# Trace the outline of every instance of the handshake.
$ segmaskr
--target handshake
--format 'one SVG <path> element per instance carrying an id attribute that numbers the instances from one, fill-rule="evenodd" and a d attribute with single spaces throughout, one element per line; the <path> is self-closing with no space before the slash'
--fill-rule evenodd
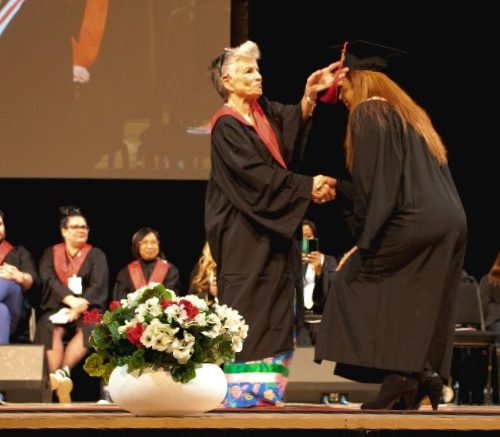
<path id="1" fill-rule="evenodd" d="M 313 178 L 312 200 L 315 204 L 321 204 L 331 200 L 335 199 L 336 193 L 335 188 L 337 180 L 331 177 L 322 175 L 318 175 Z"/>

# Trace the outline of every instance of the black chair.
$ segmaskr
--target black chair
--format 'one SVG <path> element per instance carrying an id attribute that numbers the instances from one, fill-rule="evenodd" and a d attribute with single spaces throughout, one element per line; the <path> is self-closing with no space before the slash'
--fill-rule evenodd
<path id="1" fill-rule="evenodd" d="M 486 330 L 483 311 L 478 283 L 473 276 L 465 275 L 460 282 L 457 295 L 457 310 L 455 336 L 453 344 L 455 348 L 476 348 L 487 350 L 488 357 L 486 387 L 486 392 L 487 396 L 486 403 L 492 403 L 492 387 L 494 360 L 496 360 L 496 335 L 491 331 Z M 498 390 L 497 386 L 494 390 Z"/>

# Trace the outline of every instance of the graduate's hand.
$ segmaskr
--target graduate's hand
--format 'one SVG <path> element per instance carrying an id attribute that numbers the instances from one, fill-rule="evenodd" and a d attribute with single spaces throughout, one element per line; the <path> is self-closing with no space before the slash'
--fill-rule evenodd
<path id="1" fill-rule="evenodd" d="M 358 249 L 358 247 L 357 246 L 353 246 L 350 250 L 343 255 L 335 271 L 339 271 L 345 263 L 350 256 L 355 253 Z"/>
<path id="2" fill-rule="evenodd" d="M 81 317 L 82 313 L 80 313 L 76 310 L 72 309 L 69 309 L 68 316 L 69 314 L 69 322 L 73 322 L 77 320 Z"/>
<path id="3" fill-rule="evenodd" d="M 335 189 L 336 183 L 336 179 L 328 176 L 318 175 L 313 178 L 312 200 L 316 203 L 321 204 L 334 199 L 336 195 Z"/>
<path id="4" fill-rule="evenodd" d="M 16 266 L 8 264 L 9 263 L 5 263 L 1 265 L 0 266 L 0 278 L 8 280 L 12 280 L 17 282 L 15 278 L 19 275 L 19 271 Z"/>
<path id="5" fill-rule="evenodd" d="M 81 314 L 82 313 L 88 310 L 89 305 L 89 301 L 85 298 L 77 297 L 73 295 L 67 295 L 62 301 L 63 303 L 67 305 L 72 309 L 76 311 Z"/>

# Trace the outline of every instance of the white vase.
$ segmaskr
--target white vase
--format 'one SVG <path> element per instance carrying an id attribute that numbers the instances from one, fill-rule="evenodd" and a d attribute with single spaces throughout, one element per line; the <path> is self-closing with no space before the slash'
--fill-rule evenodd
<path id="1" fill-rule="evenodd" d="M 215 408 L 220 405 L 226 395 L 227 385 L 225 374 L 218 365 L 205 363 L 196 368 L 196 377 L 187 383 L 174 382 L 168 371 L 162 369 L 156 370 L 145 368 L 140 376 L 138 370 L 128 374 L 127 366 L 117 367 L 112 371 L 109 382 L 109 392 L 114 403 L 135 415 L 142 416 L 174 416 L 195 415 L 203 413 Z"/>

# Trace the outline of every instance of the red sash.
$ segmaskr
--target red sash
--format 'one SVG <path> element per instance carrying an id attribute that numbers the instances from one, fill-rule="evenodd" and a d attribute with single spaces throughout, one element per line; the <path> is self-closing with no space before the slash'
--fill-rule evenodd
<path id="1" fill-rule="evenodd" d="M 59 279 L 65 286 L 68 286 L 68 279 L 70 276 L 77 275 L 86 258 L 92 247 L 90 244 L 85 244 L 81 250 L 77 252 L 75 256 L 71 257 L 67 252 L 65 243 L 60 243 L 53 246 L 53 254 L 54 268 Z"/>
<path id="2" fill-rule="evenodd" d="M 283 168 L 287 168 L 286 164 L 281 154 L 276 135 L 272 127 L 259 104 L 255 102 L 252 107 L 252 111 L 256 126 L 255 127 L 255 131 L 267 148 L 273 157 Z M 213 128 L 219 118 L 225 115 L 231 116 L 248 126 L 253 127 L 238 111 L 227 105 L 225 105 L 217 111 L 212 118 L 211 123 L 211 127 Z"/>
<path id="3" fill-rule="evenodd" d="M 82 23 L 78 40 L 72 38 L 73 52 L 73 65 L 82 66 L 88 68 L 94 64 L 97 58 L 105 29 L 108 12 L 108 6 L 109 0 L 87 0 L 86 3 Z"/>
<path id="4" fill-rule="evenodd" d="M 13 248 L 13 247 L 10 243 L 5 240 L 0 243 L 0 265 L 1 265 L 8 254 Z"/>
<path id="5" fill-rule="evenodd" d="M 150 277 L 147 281 L 145 277 L 141 266 L 138 260 L 132 262 L 128 264 L 128 271 L 133 284 L 136 290 L 146 285 L 151 282 L 163 283 L 169 270 L 170 264 L 166 261 L 162 259 L 157 258 L 156 262 Z"/>

